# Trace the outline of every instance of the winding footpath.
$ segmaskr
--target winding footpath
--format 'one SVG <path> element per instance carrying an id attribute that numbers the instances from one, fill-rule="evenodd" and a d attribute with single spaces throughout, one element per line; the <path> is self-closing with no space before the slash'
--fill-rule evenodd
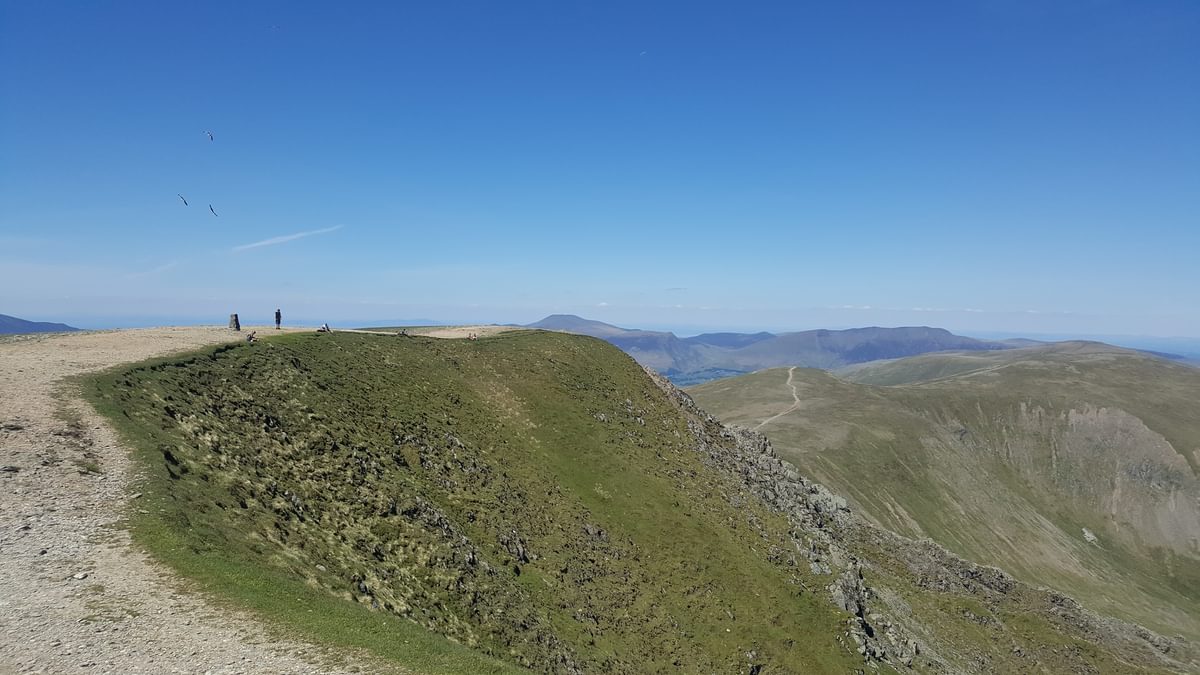
<path id="1" fill-rule="evenodd" d="M 763 421 L 754 428 L 755 432 L 759 430 L 763 427 L 781 417 L 798 409 L 801 404 L 796 387 L 793 383 L 793 377 L 796 365 L 788 368 L 788 374 L 786 384 L 790 389 L 794 402 L 789 408 Z"/>
<path id="2" fill-rule="evenodd" d="M 314 645 L 277 640 L 249 615 L 210 604 L 174 574 L 138 548 L 118 523 L 125 508 L 137 508 L 136 495 L 129 495 L 134 477 L 129 455 L 112 430 L 75 392 L 67 378 L 120 364 L 240 339 L 239 334 L 217 327 L 185 327 L 7 337 L 0 339 L 0 673 L 340 673 L 380 671 L 366 656 L 331 653 Z M 255 327 L 264 336 L 275 330 Z"/>

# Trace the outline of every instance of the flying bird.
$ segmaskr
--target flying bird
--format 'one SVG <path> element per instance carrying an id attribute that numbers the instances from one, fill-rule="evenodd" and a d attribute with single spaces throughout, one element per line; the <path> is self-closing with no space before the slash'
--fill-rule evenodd
<path id="1" fill-rule="evenodd" d="M 206 130 L 205 132 L 209 138 L 210 142 L 214 140 L 214 136 L 212 132 Z"/>
<path id="2" fill-rule="evenodd" d="M 179 197 L 183 202 L 185 206 L 189 206 L 187 201 L 182 194 L 177 194 Z"/>
<path id="3" fill-rule="evenodd" d="M 212 212 L 214 216 L 218 216 L 219 217 L 216 213 L 211 204 L 209 206 L 210 212 Z"/>

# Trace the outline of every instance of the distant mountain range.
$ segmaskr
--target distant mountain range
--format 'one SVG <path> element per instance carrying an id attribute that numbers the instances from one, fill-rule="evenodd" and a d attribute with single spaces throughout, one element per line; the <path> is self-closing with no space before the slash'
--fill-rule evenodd
<path id="1" fill-rule="evenodd" d="M 78 331 L 79 329 L 62 323 L 40 322 L 29 321 L 11 316 L 0 314 L 0 334 L 18 334 L 52 332 L 63 332 Z"/>
<path id="2" fill-rule="evenodd" d="M 1009 341 L 991 341 L 959 336 L 941 328 L 919 327 L 884 328 L 875 327 L 840 330 L 815 330 L 777 334 L 767 332 L 749 333 L 709 333 L 681 339 L 670 332 L 632 330 L 572 315 L 552 315 L 527 327 L 581 334 L 599 338 L 611 343 L 634 357 L 637 361 L 662 373 L 681 386 L 696 384 L 714 379 L 780 366 L 800 366 L 832 369 L 875 360 L 899 358 L 940 351 L 987 351 L 1009 349 L 1019 345 Z"/>

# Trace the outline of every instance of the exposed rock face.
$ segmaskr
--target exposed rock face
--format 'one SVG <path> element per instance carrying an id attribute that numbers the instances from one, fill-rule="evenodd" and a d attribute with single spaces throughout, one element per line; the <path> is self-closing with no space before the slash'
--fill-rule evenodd
<path id="1" fill-rule="evenodd" d="M 1069 410 L 1054 430 L 1053 445 L 1056 487 L 1097 512 L 1109 514 L 1116 525 L 1112 530 L 1129 544 L 1167 547 L 1185 555 L 1200 556 L 1200 483 L 1185 458 L 1160 434 L 1147 427 L 1143 420 L 1117 407 L 1081 406 Z"/>
<path id="2" fill-rule="evenodd" d="M 1103 516 L 1106 539 L 1117 540 L 1130 547 L 1163 547 L 1181 555 L 1200 556 L 1200 480 L 1186 459 L 1163 435 L 1148 427 L 1142 418 L 1117 406 L 1099 406 L 1080 402 L 1065 408 L 1045 401 L 1020 400 L 987 416 L 968 410 L 940 420 L 943 410 L 925 413 L 942 427 L 942 435 L 926 440 L 927 447 L 939 453 L 967 452 L 996 458 L 1043 494 L 1059 496 L 1079 512 Z"/>

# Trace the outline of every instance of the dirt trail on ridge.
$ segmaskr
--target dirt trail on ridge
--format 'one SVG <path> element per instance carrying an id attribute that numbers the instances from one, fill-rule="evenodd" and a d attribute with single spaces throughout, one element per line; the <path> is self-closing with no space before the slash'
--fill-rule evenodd
<path id="1" fill-rule="evenodd" d="M 215 327 L 180 327 L 6 337 L 0 340 L 0 673 L 324 673 L 379 672 L 366 657 L 333 654 L 311 644 L 277 641 L 249 615 L 214 606 L 188 590 L 190 585 L 140 550 L 117 523 L 127 505 L 137 506 L 129 491 L 134 476 L 129 454 L 109 425 L 78 397 L 65 378 L 121 364 L 241 339 L 246 335 Z M 272 328 L 255 326 L 261 335 L 279 334 Z"/>

